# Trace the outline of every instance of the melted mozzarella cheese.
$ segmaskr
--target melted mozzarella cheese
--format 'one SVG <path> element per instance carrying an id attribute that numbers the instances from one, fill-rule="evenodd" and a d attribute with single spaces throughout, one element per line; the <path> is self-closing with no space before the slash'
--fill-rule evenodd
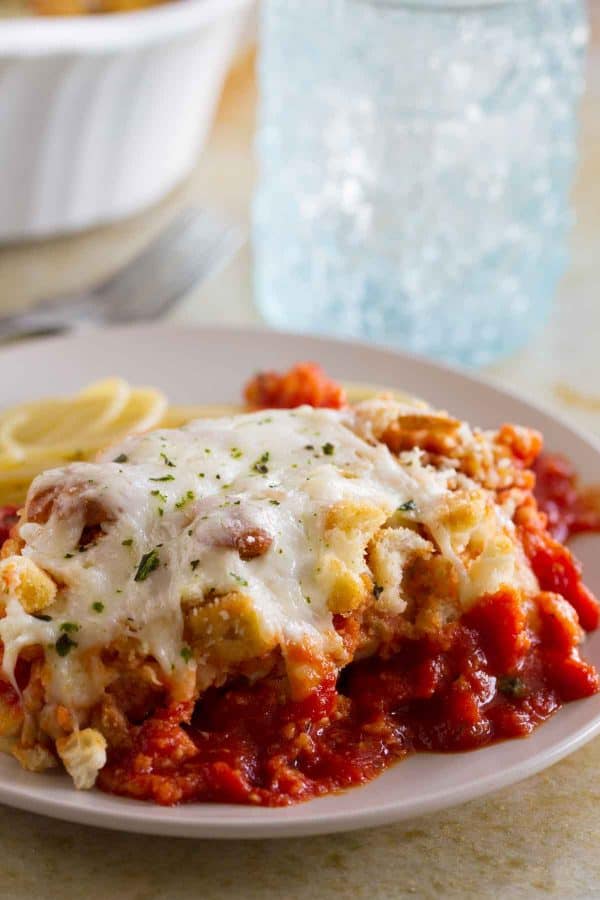
<path id="1" fill-rule="evenodd" d="M 304 407 L 290 411 L 269 411 L 212 420 L 199 420 L 181 429 L 160 431 L 129 439 L 95 463 L 77 463 L 42 474 L 33 483 L 30 496 L 59 487 L 66 503 L 56 503 L 47 524 L 28 522 L 21 526 L 25 555 L 53 577 L 60 587 L 49 621 L 40 621 L 11 601 L 0 624 L 0 638 L 5 646 L 4 668 L 10 673 L 20 649 L 31 642 L 51 646 L 62 639 L 69 653 L 47 653 L 51 673 L 47 699 L 74 707 L 90 705 L 105 687 L 101 668 L 91 677 L 83 677 L 81 667 L 86 651 L 107 646 L 118 637 L 130 636 L 170 674 L 189 665 L 183 647 L 182 598 L 200 601 L 210 592 L 219 595 L 238 590 L 250 599 L 262 630 L 283 646 L 301 643 L 326 656 L 338 643 L 323 579 L 318 576 L 328 512 L 340 502 L 376 507 L 387 517 L 409 500 L 416 506 L 418 522 L 434 521 L 439 505 L 447 501 L 453 470 L 441 471 L 420 464 L 418 452 L 406 455 L 403 463 L 384 447 L 354 433 L 354 413 Z M 91 502 L 107 511 L 101 534 L 85 547 L 80 544 L 86 509 Z M 234 538 L 244 533 L 267 534 L 270 543 L 264 554 L 244 559 Z"/>

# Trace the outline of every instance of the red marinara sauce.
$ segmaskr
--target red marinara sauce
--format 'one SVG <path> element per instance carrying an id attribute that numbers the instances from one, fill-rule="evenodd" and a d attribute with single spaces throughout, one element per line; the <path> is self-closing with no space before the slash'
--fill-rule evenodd
<path id="1" fill-rule="evenodd" d="M 18 512 L 16 507 L 11 505 L 0 507 L 0 548 L 9 537 L 12 529 L 18 520 Z"/>
<path id="2" fill-rule="evenodd" d="M 283 679 L 261 681 L 252 686 L 242 680 L 224 688 L 208 690 L 196 707 L 181 705 L 162 710 L 136 729 L 131 747 L 110 754 L 108 764 L 100 773 L 99 786 L 107 791 L 167 805 L 183 802 L 204 801 L 283 806 L 363 783 L 414 751 L 453 751 L 474 749 L 501 739 L 526 735 L 567 701 L 587 696 L 598 691 L 598 677 L 593 667 L 580 659 L 577 648 L 580 630 L 570 605 L 554 595 L 541 593 L 537 600 L 542 637 L 529 631 L 519 601 L 508 591 L 482 598 L 467 615 L 433 640 L 406 641 L 390 659 L 368 659 L 348 666 L 336 681 L 327 679 L 303 703 L 288 700 Z"/>
<path id="3" fill-rule="evenodd" d="M 565 542 L 574 534 L 585 532 L 600 532 L 600 488 L 581 488 L 577 474 L 571 462 L 563 455 L 543 453 L 534 464 L 536 483 L 534 493 L 539 506 L 548 517 L 548 529 L 554 538 L 561 542 Z"/>
<path id="4" fill-rule="evenodd" d="M 257 373 L 244 388 L 244 398 L 249 408 L 254 410 L 267 408 L 278 409 L 290 409 L 306 404 L 314 407 L 339 409 L 348 404 L 344 387 L 329 378 L 322 368 L 317 363 L 305 362 L 296 365 L 286 372 L 265 371 Z"/>

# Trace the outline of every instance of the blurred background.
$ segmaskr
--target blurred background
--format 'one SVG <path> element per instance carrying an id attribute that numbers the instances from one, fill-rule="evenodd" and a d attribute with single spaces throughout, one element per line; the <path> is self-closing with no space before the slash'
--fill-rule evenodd
<path id="1" fill-rule="evenodd" d="M 255 143 L 259 91 L 257 87 L 257 10 L 247 4 L 237 12 L 237 29 L 226 37 L 236 45 L 220 53 L 228 68 L 222 91 L 215 85 L 215 97 L 219 96 L 214 122 L 204 100 L 197 116 L 206 120 L 207 136 L 186 177 L 157 202 L 153 202 L 140 213 L 111 224 L 61 236 L 31 240 L 12 234 L 0 248 L 0 312 L 6 314 L 30 308 L 41 299 L 81 289 L 115 271 L 167 225 L 178 211 L 192 204 L 217 212 L 229 222 L 242 224 L 251 233 L 252 202 L 257 178 Z M 557 290 L 551 284 L 548 291 L 557 301 L 530 332 L 525 328 L 513 343 L 475 359 L 462 352 L 445 354 L 434 345 L 431 354 L 478 365 L 501 382 L 569 413 L 574 420 L 600 431 L 600 387 L 598 381 L 597 345 L 600 334 L 600 306 L 596 300 L 600 269 L 600 3 L 589 0 L 587 10 L 590 30 L 585 59 L 585 87 L 580 103 L 574 85 L 573 116 L 579 111 L 576 161 L 570 194 L 575 216 L 574 228 L 567 230 L 566 268 L 556 267 Z M 285 327 L 287 311 L 278 316 L 261 296 L 257 305 L 252 240 L 221 273 L 189 290 L 169 318 L 184 323 L 247 323 L 265 321 Z M 510 316 L 502 298 L 490 297 L 484 281 L 482 307 L 494 308 L 508 328 Z M 337 310 L 326 307 L 305 325 L 308 331 L 332 331 L 327 321 Z M 385 321 L 371 334 L 363 316 L 353 331 L 380 341 Z M 154 152 L 151 143 L 132 149 L 141 169 Z M 265 136 L 271 137 L 273 111 L 263 107 L 263 169 Z M 426 341 L 421 346 L 414 336 L 407 347 L 427 353 L 431 349 Z M 271 42 L 275 41 L 275 18 L 262 29 Z M 546 250 L 547 259 L 537 263 L 538 270 L 551 265 L 555 253 Z M 272 72 L 263 71 L 263 93 L 268 90 Z M 433 305 L 419 316 L 434 319 L 438 308 Z M 261 272 L 270 272 L 263 245 Z M 125 136 L 115 134 L 115 146 L 125 148 Z M 508 265 L 510 257 L 500 255 L 497 266 Z M 552 92 L 569 92 L 557 81 Z M 569 0 L 551 0 L 566 8 L 572 6 Z M 270 246 L 261 223 L 260 240 Z M 215 64 L 207 55 L 203 72 Z M 490 329 L 484 322 L 474 339 Z M 19 195 L 29 188 L 24 180 L 19 184 Z M 15 138 L 5 134 L 0 140 L 6 144 Z M 294 213 L 284 208 L 282 221 Z M 290 137 L 282 131 L 282 148 Z M 285 290 L 287 273 L 283 272 L 281 284 Z M 351 147 L 356 135 L 345 136 Z M 269 291 L 259 283 L 259 291 L 267 295 Z M 399 289 L 392 272 L 392 289 Z M 127 113 L 137 115 L 135 103 Z M 272 47 L 268 65 L 274 64 Z M 28 179 L 25 166 L 20 178 Z M 37 139 L 34 126 L 30 138 Z M 344 333 L 353 334 L 351 324 Z M 562 253 L 559 239 L 556 254 Z M 302 330 L 303 322 L 292 324 Z"/>

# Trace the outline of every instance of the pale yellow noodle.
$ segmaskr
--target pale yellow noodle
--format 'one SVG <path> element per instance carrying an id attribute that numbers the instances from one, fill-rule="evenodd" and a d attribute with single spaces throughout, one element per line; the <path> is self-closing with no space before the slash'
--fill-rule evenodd
<path id="1" fill-rule="evenodd" d="M 5 453 L 16 460 L 50 457 L 69 452 L 73 445 L 73 435 L 77 435 L 77 442 L 92 446 L 102 443 L 102 433 L 123 411 L 130 399 L 131 389 L 123 379 L 108 379 L 91 386 L 74 397 L 63 400 L 49 400 L 27 405 L 8 412 L 0 422 L 0 446 Z"/>
<path id="2" fill-rule="evenodd" d="M 158 390 L 151 388 L 132 388 L 122 379 L 112 378 L 91 385 L 74 397 L 56 400 L 52 399 L 24 405 L 6 411 L 0 418 L 0 503 L 22 503 L 30 481 L 41 471 L 79 459 L 92 459 L 101 450 L 131 434 L 139 433 L 158 427 L 167 411 L 166 397 Z"/>

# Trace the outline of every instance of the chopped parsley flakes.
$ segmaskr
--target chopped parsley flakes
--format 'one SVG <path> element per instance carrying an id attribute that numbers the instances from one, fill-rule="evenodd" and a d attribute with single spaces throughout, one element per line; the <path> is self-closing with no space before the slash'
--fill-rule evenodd
<path id="1" fill-rule="evenodd" d="M 166 466 L 171 467 L 175 467 L 175 463 L 172 462 L 163 451 L 160 454 L 161 459 L 162 459 Z"/>
<path id="2" fill-rule="evenodd" d="M 145 580 L 157 569 L 160 564 L 160 559 L 157 549 L 155 548 L 143 555 L 138 566 L 134 579 L 137 583 Z"/>
<path id="3" fill-rule="evenodd" d="M 513 676 L 502 676 L 497 679 L 497 686 L 499 691 L 506 696 L 516 699 L 521 699 L 526 695 L 527 691 L 525 683 L 519 677 Z"/>
<path id="4" fill-rule="evenodd" d="M 327 442 L 322 446 L 322 450 L 324 454 L 328 456 L 332 456 L 335 452 L 335 448 L 333 444 L 329 442 Z"/>
<path id="5" fill-rule="evenodd" d="M 121 453 L 115 458 L 114 458 L 113 462 L 118 463 L 124 463 L 128 462 L 128 457 L 125 453 Z"/>
<path id="6" fill-rule="evenodd" d="M 269 451 L 265 451 L 253 465 L 252 469 L 260 474 L 267 474 L 269 470 L 267 465 L 268 461 L 269 463 L 270 455 Z"/>
<path id="7" fill-rule="evenodd" d="M 175 509 L 181 509 L 189 503 L 195 499 L 195 494 L 192 490 L 188 490 L 185 495 L 182 496 L 175 504 Z"/>
<path id="8" fill-rule="evenodd" d="M 248 581 L 240 576 L 233 572 L 229 572 L 230 577 L 232 577 L 236 582 L 242 586 L 248 586 Z"/>
<path id="9" fill-rule="evenodd" d="M 128 538 L 122 541 L 122 546 L 128 547 L 132 546 L 133 542 L 133 538 Z"/>
<path id="10" fill-rule="evenodd" d="M 398 511 L 401 512 L 416 511 L 416 505 L 415 500 L 411 499 L 401 504 L 398 508 Z"/>
<path id="11" fill-rule="evenodd" d="M 155 482 L 166 482 L 175 480 L 173 475 L 171 474 L 167 474 L 167 475 L 160 477 L 154 477 L 149 479 L 150 481 Z"/>
<path id="12" fill-rule="evenodd" d="M 167 496 L 159 490 L 157 489 L 156 489 L 151 491 L 151 496 L 158 497 L 164 504 L 167 500 Z"/>
<path id="13" fill-rule="evenodd" d="M 97 613 L 101 613 L 104 611 L 105 607 L 103 603 L 99 601 L 95 601 L 97 602 L 92 603 L 92 609 Z"/>
<path id="14" fill-rule="evenodd" d="M 77 643 L 71 639 L 67 633 L 63 633 L 58 639 L 55 644 L 55 649 L 59 656 L 64 657 L 68 655 L 72 648 L 77 646 Z"/>
<path id="15" fill-rule="evenodd" d="M 60 627 L 61 632 L 67 633 L 71 633 L 75 632 L 79 630 L 79 625 L 75 623 L 71 622 L 63 622 Z"/>
<path id="16" fill-rule="evenodd" d="M 199 559 L 195 559 L 190 562 L 190 564 L 192 571 L 195 571 L 199 565 L 200 561 Z"/>
<path id="17" fill-rule="evenodd" d="M 233 459 L 238 459 L 242 457 L 243 456 L 243 452 L 240 448 L 236 447 L 232 447 L 230 451 L 230 454 Z"/>
<path id="18" fill-rule="evenodd" d="M 191 648 L 188 646 L 183 646 L 180 651 L 180 654 L 183 660 L 188 664 L 192 658 L 193 654 Z"/>

